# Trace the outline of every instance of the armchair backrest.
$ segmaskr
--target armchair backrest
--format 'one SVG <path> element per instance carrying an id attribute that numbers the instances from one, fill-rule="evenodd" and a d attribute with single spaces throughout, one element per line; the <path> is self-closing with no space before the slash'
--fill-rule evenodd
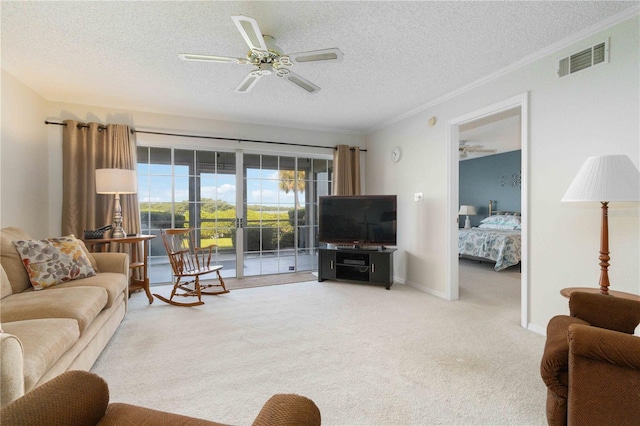
<path id="1" fill-rule="evenodd" d="M 640 321 L 640 301 L 627 299 L 610 295 L 604 295 L 595 293 L 579 292 L 571 292 L 569 303 L 570 315 L 581 319 L 593 326 L 626 333 L 633 334 Z"/>

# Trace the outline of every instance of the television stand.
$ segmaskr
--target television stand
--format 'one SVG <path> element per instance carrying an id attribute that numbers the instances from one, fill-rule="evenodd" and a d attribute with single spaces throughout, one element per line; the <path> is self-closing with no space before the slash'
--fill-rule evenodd
<path id="1" fill-rule="evenodd" d="M 393 253 L 397 250 L 387 248 L 376 250 L 367 250 L 355 248 L 319 248 L 319 262 L 318 281 L 321 282 L 325 280 L 340 280 L 384 285 L 388 291 L 393 283 Z"/>

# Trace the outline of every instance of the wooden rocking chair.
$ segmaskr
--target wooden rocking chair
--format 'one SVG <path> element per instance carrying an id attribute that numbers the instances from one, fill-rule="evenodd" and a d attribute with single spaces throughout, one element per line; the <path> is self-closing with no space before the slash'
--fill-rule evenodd
<path id="1" fill-rule="evenodd" d="M 211 264 L 214 245 L 204 248 L 195 247 L 194 228 L 183 228 L 179 229 L 166 229 L 161 232 L 162 240 L 168 255 L 172 268 L 175 282 L 169 299 L 154 293 L 155 297 L 169 304 L 181 306 L 195 306 L 205 304 L 201 299 L 201 294 L 212 295 L 229 293 L 219 272 L 224 266 Z M 219 283 L 200 284 L 200 276 L 216 272 Z M 191 297 L 197 297 L 197 301 L 187 303 L 174 301 L 174 296 Z M 213 287 L 222 287 L 217 291 L 204 291 Z"/>

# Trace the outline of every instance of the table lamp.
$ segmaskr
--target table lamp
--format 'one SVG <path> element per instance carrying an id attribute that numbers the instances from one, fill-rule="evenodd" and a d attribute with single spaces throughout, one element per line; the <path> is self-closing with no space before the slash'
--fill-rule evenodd
<path id="1" fill-rule="evenodd" d="M 609 155 L 607 156 L 594 156 L 587 159 L 569 187 L 562 199 L 563 202 L 600 202 L 602 211 L 600 256 L 599 257 L 601 270 L 600 281 L 600 294 L 609 295 L 608 289 L 610 284 L 608 274 L 609 261 L 608 232 L 608 202 L 620 202 L 640 201 L 640 173 L 627 155 Z"/>
<path id="2" fill-rule="evenodd" d="M 471 224 L 469 216 L 472 215 L 476 215 L 477 213 L 475 207 L 476 206 L 464 205 L 460 205 L 459 215 L 466 215 L 465 225 L 464 228 L 467 229 L 471 228 Z"/>
<path id="3" fill-rule="evenodd" d="M 125 238 L 126 234 L 122 226 L 122 211 L 120 201 L 120 194 L 133 194 L 137 192 L 137 180 L 135 171 L 131 170 L 112 168 L 106 168 L 104 169 L 97 169 L 95 173 L 96 179 L 96 192 L 99 194 L 115 194 L 114 221 L 114 228 L 111 235 L 112 238 Z"/>

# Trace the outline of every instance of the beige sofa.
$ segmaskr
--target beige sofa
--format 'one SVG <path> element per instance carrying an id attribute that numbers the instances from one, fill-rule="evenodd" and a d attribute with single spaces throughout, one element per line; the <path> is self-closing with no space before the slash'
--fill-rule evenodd
<path id="1" fill-rule="evenodd" d="M 4 406 L 38 386 L 69 370 L 89 370 L 121 323 L 127 310 L 128 294 L 129 260 L 125 253 L 99 253 L 91 254 L 82 246 L 96 272 L 94 276 L 74 280 L 34 291 L 19 254 L 12 241 L 32 239 L 26 232 L 18 228 L 3 228 L 0 232 L 1 293 L 0 308 L 0 389 L 0 406 Z"/>

